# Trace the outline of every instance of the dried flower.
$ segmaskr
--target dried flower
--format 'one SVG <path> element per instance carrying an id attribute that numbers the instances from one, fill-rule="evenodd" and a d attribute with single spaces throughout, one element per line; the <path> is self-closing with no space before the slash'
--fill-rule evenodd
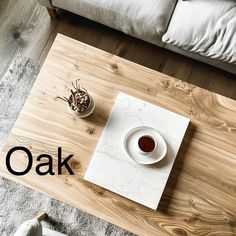
<path id="1" fill-rule="evenodd" d="M 62 101 L 66 101 L 72 110 L 81 113 L 85 111 L 89 108 L 90 104 L 90 97 L 87 90 L 83 88 L 78 84 L 78 80 L 76 80 L 76 84 L 75 86 L 73 82 L 72 85 L 75 90 L 74 92 L 71 88 L 71 94 L 68 99 L 65 97 L 56 97 L 58 98 L 64 100 Z"/>

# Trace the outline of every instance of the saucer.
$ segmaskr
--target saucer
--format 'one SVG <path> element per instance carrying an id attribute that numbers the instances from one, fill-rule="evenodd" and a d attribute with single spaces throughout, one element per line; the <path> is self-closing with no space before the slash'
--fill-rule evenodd
<path id="1" fill-rule="evenodd" d="M 145 126 L 140 126 L 133 128 L 125 135 L 124 140 L 124 146 L 125 150 L 131 159 L 140 164 L 142 164 L 147 165 L 156 163 L 163 159 L 166 155 L 167 151 L 167 146 L 165 141 L 161 134 L 158 131 L 151 127 Z M 157 143 L 157 147 L 155 151 L 154 151 L 150 154 L 144 154 L 139 148 L 138 143 L 139 137 L 146 135 L 147 135 L 152 137 Z"/>

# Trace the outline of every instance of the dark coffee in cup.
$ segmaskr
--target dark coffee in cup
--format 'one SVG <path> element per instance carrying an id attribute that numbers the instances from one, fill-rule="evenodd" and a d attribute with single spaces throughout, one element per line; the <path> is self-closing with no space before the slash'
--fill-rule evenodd
<path id="1" fill-rule="evenodd" d="M 138 145 L 141 151 L 145 153 L 149 153 L 155 150 L 156 146 L 156 142 L 155 141 L 152 137 L 148 135 L 143 135 L 145 136 L 140 137 L 138 141 Z"/>

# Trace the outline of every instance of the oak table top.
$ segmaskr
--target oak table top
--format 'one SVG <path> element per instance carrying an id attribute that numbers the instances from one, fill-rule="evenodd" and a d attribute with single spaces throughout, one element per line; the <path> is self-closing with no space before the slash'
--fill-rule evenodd
<path id="1" fill-rule="evenodd" d="M 0 175 L 57 199 L 103 219 L 135 233 L 141 235 L 236 235 L 236 101 L 230 99 L 160 73 L 72 39 L 62 35 L 58 35 L 45 61 L 28 98 L 11 132 L 1 153 L 0 164 Z M 152 210 L 85 181 L 83 177 L 110 113 L 118 92 L 123 92 L 190 118 L 191 121 L 176 160 L 157 210 Z M 96 109 L 92 115 L 84 120 L 69 114 L 63 101 L 54 98 L 58 96 L 68 96 L 71 86 L 71 82 L 79 78 L 82 85 L 89 90 L 96 103 Z M 57 168 L 57 147 L 62 147 L 63 157 L 74 154 L 70 164 L 75 175 L 70 175 L 65 170 L 62 175 L 54 175 L 38 176 L 35 171 L 37 156 L 44 153 L 52 155 L 54 159 L 54 168 Z M 33 153 L 33 167 L 27 175 L 21 176 L 16 176 L 9 173 L 5 164 L 6 155 L 11 148 L 17 146 L 25 146 Z M 29 161 L 22 152 L 11 159 L 12 166 L 17 170 L 23 170 Z"/>

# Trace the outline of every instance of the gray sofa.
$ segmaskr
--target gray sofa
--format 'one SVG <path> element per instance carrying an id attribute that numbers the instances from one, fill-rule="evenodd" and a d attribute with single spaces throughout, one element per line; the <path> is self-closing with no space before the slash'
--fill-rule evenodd
<path id="1" fill-rule="evenodd" d="M 116 29 L 133 36 L 192 58 L 199 60 L 235 74 L 236 74 L 236 0 L 189 0 L 185 1 L 181 0 L 90 0 L 39 0 L 39 2 L 48 8 L 61 8 Z"/>

